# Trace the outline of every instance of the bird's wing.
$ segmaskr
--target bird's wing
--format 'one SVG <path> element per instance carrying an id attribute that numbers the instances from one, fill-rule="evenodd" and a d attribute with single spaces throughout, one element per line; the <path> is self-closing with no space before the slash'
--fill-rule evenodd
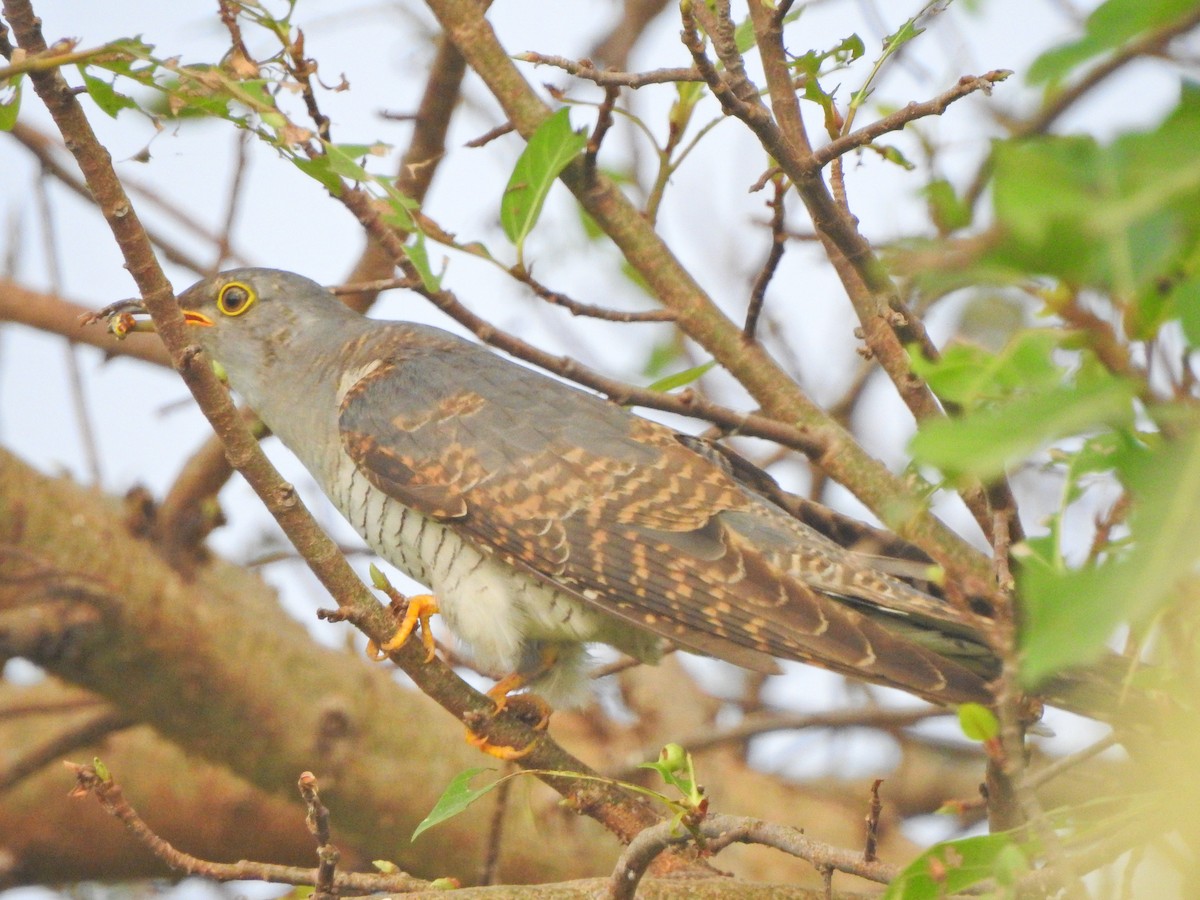
<path id="1" fill-rule="evenodd" d="M 440 520 L 488 552 L 589 603 L 686 647 L 751 668 L 766 669 L 768 656 L 802 660 L 944 701 L 987 699 L 982 676 L 897 633 L 829 594 L 836 593 L 866 603 L 899 588 L 884 574 L 848 569 L 834 544 L 742 487 L 725 469 L 685 446 L 670 430 L 439 331 L 395 325 L 390 340 L 400 346 L 367 361 L 358 380 L 344 390 L 339 421 L 344 448 L 374 486 L 412 508 Z"/>

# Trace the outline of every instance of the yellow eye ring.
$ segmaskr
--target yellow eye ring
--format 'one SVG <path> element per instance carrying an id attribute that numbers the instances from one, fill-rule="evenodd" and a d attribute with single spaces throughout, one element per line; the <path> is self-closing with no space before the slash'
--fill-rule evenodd
<path id="1" fill-rule="evenodd" d="M 256 296 L 253 290 L 246 284 L 234 281 L 224 285 L 219 292 L 216 303 L 218 310 L 225 315 L 232 317 L 242 315 L 255 303 Z"/>

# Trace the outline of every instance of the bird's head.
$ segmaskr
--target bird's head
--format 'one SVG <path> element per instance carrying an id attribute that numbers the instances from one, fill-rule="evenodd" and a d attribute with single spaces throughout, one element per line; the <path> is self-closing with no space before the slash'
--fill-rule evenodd
<path id="1" fill-rule="evenodd" d="M 224 272 L 195 284 L 179 295 L 179 301 L 191 338 L 227 369 L 236 369 L 243 360 L 260 362 L 274 353 L 284 352 L 301 336 L 330 326 L 330 314 L 345 311 L 345 307 L 320 285 L 302 276 L 278 270 L 261 268 L 241 268 Z"/>
<path id="2" fill-rule="evenodd" d="M 358 328 L 369 327 L 368 321 L 337 300 L 331 293 L 309 278 L 278 270 L 262 268 L 236 268 L 193 284 L 178 296 L 190 343 L 197 345 L 223 369 L 229 381 L 256 409 L 271 395 L 263 388 L 296 371 L 295 365 L 311 364 L 337 344 L 334 335 L 346 336 Z M 147 312 L 141 300 L 125 300 L 83 317 L 84 322 L 108 321 L 109 330 L 120 338 L 134 331 L 154 331 L 153 321 L 134 317 Z"/>

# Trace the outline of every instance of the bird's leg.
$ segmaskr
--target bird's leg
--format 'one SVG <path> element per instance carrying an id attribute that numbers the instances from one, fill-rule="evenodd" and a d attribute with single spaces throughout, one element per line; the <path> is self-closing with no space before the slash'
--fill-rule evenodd
<path id="1" fill-rule="evenodd" d="M 546 730 L 552 710 L 547 702 L 535 694 L 527 693 L 513 696 L 512 692 L 520 690 L 552 667 L 557 660 L 558 650 L 552 644 L 541 648 L 538 665 L 531 671 L 511 673 L 498 681 L 486 694 L 496 705 L 496 712 L 510 707 L 522 720 L 527 721 L 535 731 Z M 500 759 L 511 760 L 523 757 L 532 750 L 534 742 L 522 748 L 491 744 L 486 738 L 467 727 L 467 742 L 481 750 Z"/>
<path id="2" fill-rule="evenodd" d="M 368 654 L 375 660 L 385 659 L 391 652 L 401 647 L 407 641 L 419 621 L 421 628 L 421 639 L 426 651 L 426 662 L 432 661 L 435 654 L 435 642 L 429 623 L 430 617 L 438 611 L 436 598 L 428 593 L 406 597 L 393 587 L 382 573 L 372 564 L 371 575 L 374 587 L 385 592 L 390 597 L 390 609 L 397 617 L 403 609 L 400 625 L 394 635 L 379 647 L 371 641 L 368 645 Z"/>

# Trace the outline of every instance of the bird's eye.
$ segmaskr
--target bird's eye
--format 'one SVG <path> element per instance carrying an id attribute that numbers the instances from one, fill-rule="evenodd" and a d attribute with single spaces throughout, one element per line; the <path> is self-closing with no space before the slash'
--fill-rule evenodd
<path id="1" fill-rule="evenodd" d="M 247 311 L 253 304 L 256 298 L 254 292 L 245 284 L 238 282 L 231 282 L 220 289 L 216 304 L 218 309 L 224 314 L 230 316 L 238 316 Z"/>

